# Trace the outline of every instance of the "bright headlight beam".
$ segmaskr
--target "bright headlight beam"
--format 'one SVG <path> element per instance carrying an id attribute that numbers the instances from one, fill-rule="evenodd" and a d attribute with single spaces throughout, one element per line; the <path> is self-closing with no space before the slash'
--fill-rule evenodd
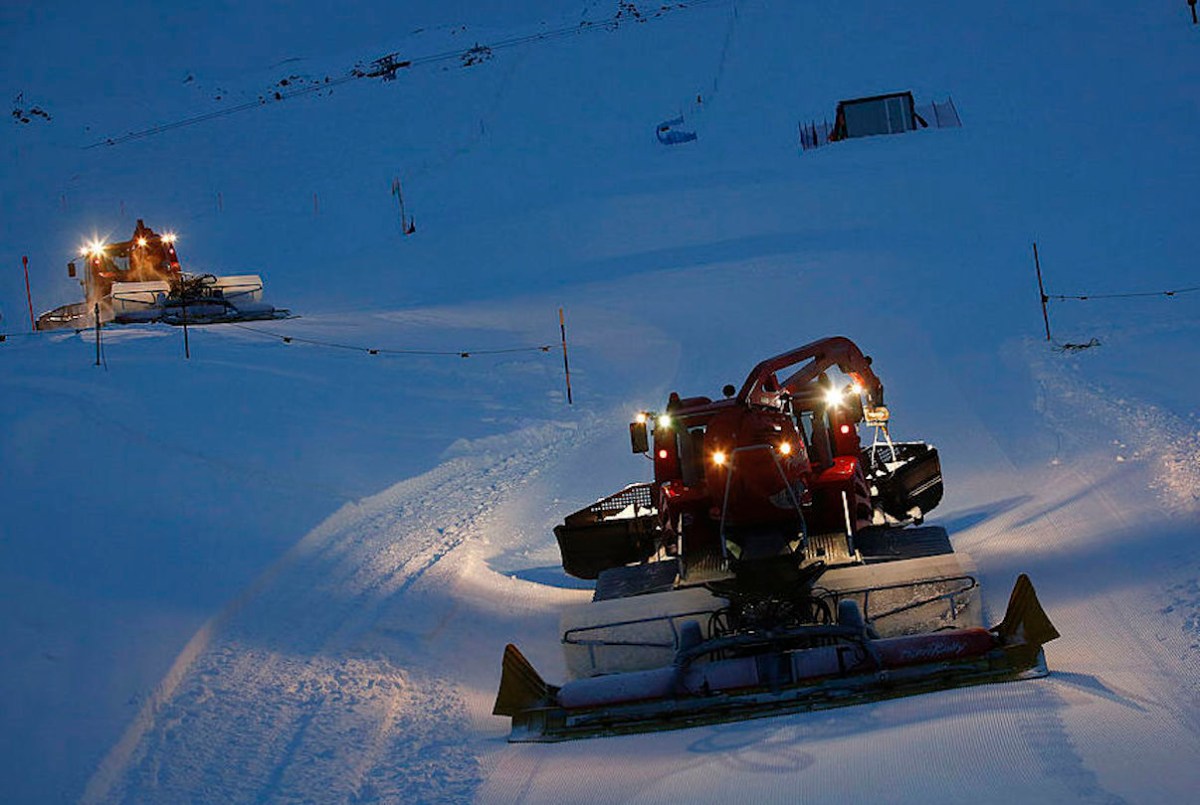
<path id="1" fill-rule="evenodd" d="M 713 461 L 716 465 L 720 466 L 724 466 L 727 460 L 727 456 L 725 452 L 721 451 L 715 451 L 712 456 Z"/>
<path id="2" fill-rule="evenodd" d="M 664 414 L 658 417 L 657 422 L 658 427 L 663 428 L 669 428 L 671 425 L 671 419 L 668 415 Z"/>
<path id="3" fill-rule="evenodd" d="M 831 388 L 826 391 L 825 400 L 828 407 L 836 407 L 841 405 L 843 401 L 843 395 L 842 391 L 836 388 Z"/>

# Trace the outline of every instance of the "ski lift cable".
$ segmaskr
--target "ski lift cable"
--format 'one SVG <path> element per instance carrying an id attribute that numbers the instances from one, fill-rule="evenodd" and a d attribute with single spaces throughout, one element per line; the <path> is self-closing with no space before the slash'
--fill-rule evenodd
<path id="1" fill-rule="evenodd" d="M 1192 286 L 1176 289 L 1151 292 L 1134 292 L 1103 294 L 1066 295 L 1060 294 L 1046 294 L 1047 300 L 1067 300 L 1086 301 L 1096 299 L 1108 299 L 1150 297 L 1172 297 L 1200 291 L 1200 286 Z"/>
<path id="2" fill-rule="evenodd" d="M 455 144 L 442 146 L 432 155 L 426 158 L 406 172 L 410 179 L 418 179 L 436 170 L 443 168 L 462 156 L 471 152 L 478 143 L 486 136 L 483 121 L 496 115 L 502 104 L 513 77 L 530 51 L 526 50 L 517 54 L 515 58 L 509 60 L 507 71 L 500 76 L 497 88 L 489 104 L 480 114 L 480 127 L 473 127 L 470 134 Z"/>
<path id="3" fill-rule="evenodd" d="M 709 93 L 710 99 L 718 94 L 726 66 L 729 51 L 734 37 L 738 15 L 737 0 L 732 0 L 730 16 L 721 50 Z"/>
<path id="4" fill-rule="evenodd" d="M 470 47 L 405 60 L 399 51 L 387 53 L 368 62 L 376 68 L 370 71 L 356 68 L 344 75 L 318 83 L 244 102 L 231 107 L 215 110 L 118 136 L 105 138 L 83 147 L 88 149 L 104 146 L 112 146 L 156 135 L 161 133 L 318 92 L 364 78 L 394 77 L 397 70 L 464 58 L 473 53 L 501 50 L 528 44 L 549 41 L 599 30 L 615 31 L 628 21 L 613 19 L 602 21 L 583 21 L 575 25 L 532 34 L 526 34 L 505 39 L 489 44 L 476 43 Z M 731 2 L 731 0 L 681 0 L 672 5 L 659 8 L 654 16 L 637 17 L 636 22 L 648 22 L 669 12 L 684 11 L 700 7 Z"/>
<path id="5" fill-rule="evenodd" d="M 104 146 L 112 146 L 156 135 L 180 128 L 234 114 L 251 109 L 331 88 L 356 80 L 361 77 L 353 74 L 348 74 L 320 84 L 303 87 L 280 94 L 278 99 L 264 97 L 222 109 L 216 110 L 126 134 L 118 137 L 111 137 L 89 144 L 83 148 L 88 149 Z"/>

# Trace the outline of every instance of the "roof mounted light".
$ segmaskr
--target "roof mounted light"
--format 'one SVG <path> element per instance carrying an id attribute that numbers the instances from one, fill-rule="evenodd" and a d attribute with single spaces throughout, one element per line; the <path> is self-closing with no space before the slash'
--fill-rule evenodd
<path id="1" fill-rule="evenodd" d="M 671 427 L 672 422 L 670 416 L 666 414 L 661 414 L 657 419 L 657 426 L 665 429 Z"/>
<path id="2" fill-rule="evenodd" d="M 832 387 L 826 390 L 825 399 L 826 405 L 829 407 L 839 407 L 843 402 L 843 392 L 835 387 Z"/>

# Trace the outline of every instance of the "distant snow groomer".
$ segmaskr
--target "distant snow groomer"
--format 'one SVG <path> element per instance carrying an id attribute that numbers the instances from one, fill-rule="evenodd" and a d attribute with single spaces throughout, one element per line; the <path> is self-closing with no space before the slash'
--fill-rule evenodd
<path id="1" fill-rule="evenodd" d="M 94 325 L 97 311 L 101 322 L 134 323 L 162 321 L 173 324 L 189 323 L 198 324 L 287 317 L 288 313 L 262 301 L 263 282 L 258 275 L 215 276 L 210 274 L 193 274 L 182 271 L 175 244 L 176 236 L 170 232 L 159 234 L 138 219 L 132 236 L 128 241 L 109 243 L 95 240 L 82 247 L 83 273 L 79 279 L 86 301 L 62 306 L 41 315 L 35 324 L 38 330 L 89 327 Z M 68 273 L 72 278 L 78 275 L 76 262 L 69 262 Z"/>
<path id="2" fill-rule="evenodd" d="M 849 704 L 958 686 L 1047 674 L 1041 645 L 1058 637 L 1026 577 L 1019 577 L 1003 622 L 989 630 L 981 627 L 976 580 L 966 558 L 953 552 L 944 528 L 916 527 L 943 496 L 937 449 L 923 442 L 892 442 L 881 384 L 868 358 L 850 340 L 835 336 L 762 361 L 739 389 L 726 385 L 722 400 L 671 394 L 664 413 L 643 412 L 630 427 L 633 451 L 652 454 L 654 482 L 635 484 L 567 517 L 555 530 L 567 574 L 597 580 L 593 602 L 564 612 L 561 631 L 570 680 L 560 687 L 546 683 L 513 645 L 507 646 L 494 714 L 511 717 L 513 741 L 545 741 L 668 728 Z M 859 443 L 862 424 L 876 431 L 870 447 Z"/>

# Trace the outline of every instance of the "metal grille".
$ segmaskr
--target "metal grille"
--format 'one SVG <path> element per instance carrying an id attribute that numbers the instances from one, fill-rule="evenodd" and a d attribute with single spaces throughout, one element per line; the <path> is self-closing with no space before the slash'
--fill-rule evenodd
<path id="1" fill-rule="evenodd" d="M 632 505 L 635 513 L 642 509 L 653 509 L 654 505 L 651 482 L 632 485 L 589 506 L 587 511 L 600 519 L 620 512 Z"/>
<path id="2" fill-rule="evenodd" d="M 808 559 L 824 561 L 829 566 L 843 565 L 853 562 L 855 558 L 851 552 L 851 546 L 846 534 L 840 531 L 831 533 L 819 534 L 809 533 L 804 553 Z"/>

